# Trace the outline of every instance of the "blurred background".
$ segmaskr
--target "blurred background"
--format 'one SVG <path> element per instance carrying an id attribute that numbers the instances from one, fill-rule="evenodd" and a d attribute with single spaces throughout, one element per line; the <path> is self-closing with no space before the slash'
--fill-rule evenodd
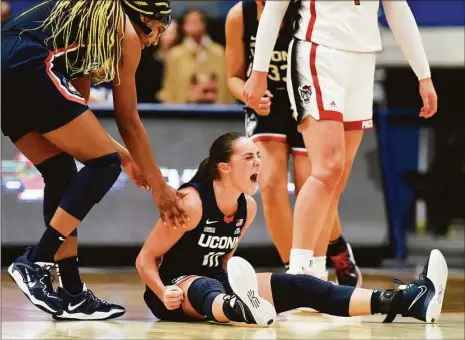
<path id="1" fill-rule="evenodd" d="M 428 121 L 417 118 L 421 105 L 416 78 L 395 41 L 381 12 L 380 23 L 384 49 L 378 56 L 375 86 L 374 115 L 375 129 L 366 132 L 346 190 L 341 198 L 340 211 L 344 236 L 352 245 L 358 265 L 365 267 L 413 266 L 433 248 L 439 248 L 445 255 L 451 267 L 464 269 L 465 181 L 465 111 L 462 103 L 465 93 L 464 42 L 465 3 L 461 1 L 408 1 L 419 25 L 439 99 L 438 114 Z M 244 118 L 241 103 L 236 102 L 227 88 L 224 46 L 224 24 L 226 13 L 237 1 L 209 1 L 174 1 L 172 5 L 175 19 L 156 47 L 145 49 L 137 74 L 138 99 L 140 103 L 140 114 L 151 139 L 153 149 L 166 180 L 175 187 L 189 180 L 215 138 L 227 131 L 244 132 Z M 79 259 L 82 266 L 133 266 L 138 252 L 149 233 L 158 215 L 149 193 L 138 190 L 123 172 L 111 191 L 89 215 L 79 228 L 80 252 Z M 8 139 L 2 136 L 2 175 L 1 215 L 2 267 L 10 264 L 26 246 L 35 244 L 43 232 L 42 210 L 43 182 L 39 173 L 25 157 L 18 152 Z M 268 233 L 260 208 L 256 221 L 245 237 L 239 249 L 240 254 L 259 266 L 279 266 L 280 260 Z M 114 138 L 121 141 L 112 116 L 111 86 L 101 85 L 91 88 L 91 107 Z M 41 1 L 33 0 L 1 1 L 2 21 Z M 294 201 L 294 185 L 290 170 L 288 190 Z M 261 207 L 260 197 L 258 193 L 255 197 Z"/>

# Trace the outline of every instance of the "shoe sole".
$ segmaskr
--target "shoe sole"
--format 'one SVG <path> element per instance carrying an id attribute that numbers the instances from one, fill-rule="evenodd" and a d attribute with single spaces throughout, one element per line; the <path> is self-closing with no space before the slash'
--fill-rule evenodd
<path id="1" fill-rule="evenodd" d="M 251 265 L 245 260 L 239 257 L 232 257 L 227 263 L 227 267 L 228 279 L 231 287 L 234 292 L 249 309 L 257 325 L 262 326 L 271 326 L 276 320 L 276 312 L 274 306 L 269 302 L 258 295 L 258 284 L 255 271 Z"/>
<path id="2" fill-rule="evenodd" d="M 96 312 L 91 314 L 77 313 L 69 313 L 65 311 L 60 315 L 53 315 L 53 318 L 58 321 L 87 321 L 106 320 L 113 319 L 124 315 L 126 311 L 118 309 L 112 311 L 109 313 L 100 312 Z"/>
<path id="3" fill-rule="evenodd" d="M 42 301 L 38 300 L 33 296 L 30 293 L 26 283 L 24 283 L 23 278 L 19 271 L 14 269 L 14 263 L 8 267 L 8 272 L 10 276 L 23 293 L 29 300 L 31 303 L 41 310 L 47 313 L 54 315 L 63 313 L 61 311 L 57 311 L 53 309 L 46 304 Z"/>
<path id="4" fill-rule="evenodd" d="M 427 273 L 426 277 L 430 279 L 434 286 L 435 291 L 433 296 L 429 302 L 426 310 L 426 314 L 425 321 L 429 323 L 433 323 L 439 320 L 442 309 L 443 302 L 448 276 L 448 269 L 446 261 L 442 253 L 439 250 L 435 249 L 431 251 L 430 257 L 428 263 Z"/>

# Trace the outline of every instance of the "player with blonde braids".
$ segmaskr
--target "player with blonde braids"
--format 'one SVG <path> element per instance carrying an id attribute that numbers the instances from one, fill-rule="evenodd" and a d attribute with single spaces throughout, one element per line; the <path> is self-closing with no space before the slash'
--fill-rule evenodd
<path id="1" fill-rule="evenodd" d="M 35 166 L 41 173 L 45 182 L 43 212 L 46 229 L 38 244 L 17 258 L 8 269 L 9 274 L 32 303 L 57 319 L 96 320 L 115 318 L 125 313 L 124 307 L 98 299 L 81 281 L 77 261 L 77 227 L 93 207 L 106 195 L 121 173 L 121 164 L 137 186 L 152 191 L 153 199 L 165 224 L 169 226 L 182 226 L 188 218 L 178 203 L 180 194 L 165 182 L 153 155 L 145 129 L 138 115 L 135 76 L 143 48 L 157 43 L 160 35 L 171 23 L 171 10 L 169 1 L 158 0 L 118 0 L 106 1 L 84 0 L 44 1 L 10 20 L 2 26 L 2 86 L 2 111 L 2 131 Z M 119 144 L 109 136 L 87 105 L 92 73 L 99 73 L 102 81 L 113 82 L 114 112 L 119 131 L 127 149 Z M 56 264 L 60 274 L 60 286 L 57 291 L 53 291 L 50 269 Z M 75 159 L 85 165 L 78 173 Z M 17 100 L 18 96 L 25 96 L 27 100 Z"/>

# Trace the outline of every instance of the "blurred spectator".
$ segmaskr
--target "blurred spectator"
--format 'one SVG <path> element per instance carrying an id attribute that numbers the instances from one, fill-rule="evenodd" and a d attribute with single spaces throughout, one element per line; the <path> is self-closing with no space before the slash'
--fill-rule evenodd
<path id="1" fill-rule="evenodd" d="M 233 103 L 234 99 L 229 91 L 227 87 L 225 53 L 222 46 L 212 41 L 207 31 L 207 23 L 205 15 L 197 10 L 189 10 L 183 17 L 180 24 L 184 38 L 181 43 L 173 48 L 167 55 L 165 61 L 165 68 L 163 84 L 163 88 L 159 95 L 160 100 L 167 103 L 206 102 L 212 102 L 210 98 L 215 97 L 214 103 Z"/>
<path id="2" fill-rule="evenodd" d="M 141 60 L 136 73 L 136 85 L 138 102 L 149 103 L 155 103 L 159 102 L 156 96 L 162 87 L 162 83 L 165 57 L 172 47 L 178 43 L 179 39 L 179 32 L 177 23 L 174 19 L 168 28 L 160 37 L 158 45 L 149 47 L 142 50 Z"/>
<path id="3" fill-rule="evenodd" d="M 217 79 L 215 74 L 211 73 L 197 73 L 192 76 L 188 91 L 187 101 L 188 103 L 211 104 L 217 102 L 218 88 L 218 84 Z"/>
<path id="4" fill-rule="evenodd" d="M 11 7 L 8 1 L 2 0 L 1 3 L 1 23 L 2 25 L 8 20 L 11 15 Z"/>

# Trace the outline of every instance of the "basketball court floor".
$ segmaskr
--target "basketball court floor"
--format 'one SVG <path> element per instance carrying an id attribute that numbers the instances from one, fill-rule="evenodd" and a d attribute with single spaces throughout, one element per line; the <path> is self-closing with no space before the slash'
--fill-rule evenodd
<path id="1" fill-rule="evenodd" d="M 464 339 L 465 335 L 464 292 L 465 288 L 463 273 L 450 274 L 441 318 L 437 323 L 429 325 L 413 319 L 398 316 L 393 324 L 383 324 L 381 315 L 365 317 L 345 318 L 333 317 L 317 313 L 293 311 L 279 315 L 275 325 L 265 329 L 250 325 L 219 325 L 211 323 L 177 323 L 157 321 L 145 305 L 142 297 L 144 286 L 134 270 L 92 270 L 84 271 L 83 277 L 88 286 L 100 298 L 124 305 L 128 311 L 120 318 L 108 321 L 66 322 L 56 322 L 48 315 L 34 307 L 14 285 L 5 269 L 2 273 L 2 339 L 305 339 L 309 338 L 320 339 Z M 391 278 L 396 277 L 408 282 L 412 277 L 404 272 L 368 272 L 364 276 L 364 288 L 386 289 L 394 287 Z"/>

